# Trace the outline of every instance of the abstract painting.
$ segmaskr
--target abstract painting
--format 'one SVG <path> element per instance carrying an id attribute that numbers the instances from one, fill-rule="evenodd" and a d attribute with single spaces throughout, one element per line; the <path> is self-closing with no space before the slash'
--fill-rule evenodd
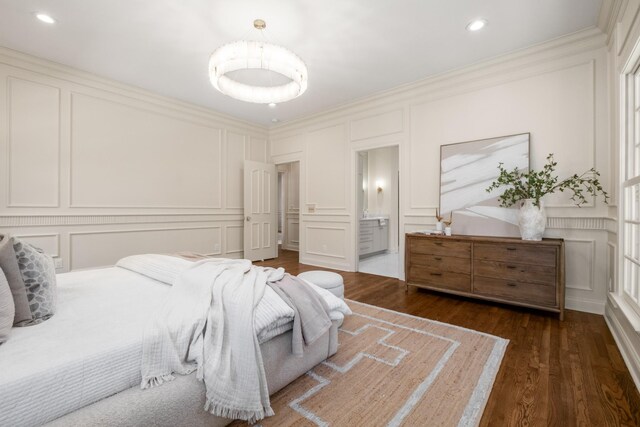
<path id="1" fill-rule="evenodd" d="M 440 212 L 446 221 L 453 212 L 452 230 L 454 234 L 472 235 L 519 236 L 516 207 L 504 208 L 499 206 L 498 197 L 504 189 L 499 189 L 489 193 L 486 190 L 499 175 L 498 164 L 502 162 L 507 170 L 519 169 L 526 172 L 529 167 L 529 149 L 530 133 L 521 134 L 460 143 L 441 146 L 440 203 Z"/>

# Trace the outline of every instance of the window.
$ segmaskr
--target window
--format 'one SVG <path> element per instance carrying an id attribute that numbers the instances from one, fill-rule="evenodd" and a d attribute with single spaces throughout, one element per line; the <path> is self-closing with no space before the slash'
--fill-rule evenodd
<path id="1" fill-rule="evenodd" d="M 622 188 L 621 195 L 622 209 L 621 213 L 622 223 L 621 233 L 622 263 L 622 286 L 620 291 L 625 300 L 640 314 L 640 66 L 635 71 L 627 76 L 628 112 L 628 123 L 626 143 L 621 149 L 623 155 L 621 163 Z"/>

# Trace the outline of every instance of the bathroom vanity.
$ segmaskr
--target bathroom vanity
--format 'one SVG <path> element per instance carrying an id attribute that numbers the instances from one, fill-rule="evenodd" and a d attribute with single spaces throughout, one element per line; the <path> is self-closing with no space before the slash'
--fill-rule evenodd
<path id="1" fill-rule="evenodd" d="M 379 217 L 370 217 L 360 219 L 359 246 L 359 253 L 360 257 L 386 251 L 389 246 L 389 218 L 381 216 Z"/>

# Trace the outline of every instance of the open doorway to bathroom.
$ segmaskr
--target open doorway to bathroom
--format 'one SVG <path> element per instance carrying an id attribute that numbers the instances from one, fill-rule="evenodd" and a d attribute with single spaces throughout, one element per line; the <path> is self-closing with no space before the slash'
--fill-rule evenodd
<path id="1" fill-rule="evenodd" d="M 399 242 L 399 146 L 391 146 L 358 152 L 357 183 L 357 205 L 359 222 L 358 227 L 358 271 L 367 273 L 396 278 L 400 277 Z"/>
<path id="2" fill-rule="evenodd" d="M 277 165 L 278 176 L 277 180 L 278 192 L 278 203 L 277 238 L 279 253 L 282 250 L 294 251 L 299 252 L 299 191 L 300 169 L 300 163 L 297 161 Z"/>

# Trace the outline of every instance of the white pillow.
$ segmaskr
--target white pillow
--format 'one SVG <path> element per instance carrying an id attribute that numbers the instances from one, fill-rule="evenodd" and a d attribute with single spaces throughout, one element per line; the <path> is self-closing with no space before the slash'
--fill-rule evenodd
<path id="1" fill-rule="evenodd" d="M 13 324 L 15 309 L 14 303 L 10 288 L 4 272 L 0 268 L 0 344 L 6 342 L 7 340 Z"/>

